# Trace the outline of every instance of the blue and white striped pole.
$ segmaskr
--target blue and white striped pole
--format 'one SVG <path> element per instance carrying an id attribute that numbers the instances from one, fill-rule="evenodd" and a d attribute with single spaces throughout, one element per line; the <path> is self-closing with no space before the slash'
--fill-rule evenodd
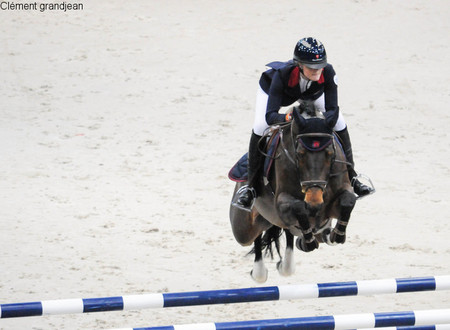
<path id="1" fill-rule="evenodd" d="M 289 285 L 223 290 L 219 290 L 173 293 L 130 295 L 111 297 L 79 299 L 50 300 L 34 302 L 4 304 L 0 304 L 0 318 L 6 318 L 60 314 L 68 314 L 142 309 L 149 308 L 158 308 L 220 304 L 265 301 L 286 300 L 331 297 L 397 293 L 423 291 L 450 290 L 450 275 L 427 277 L 372 280 L 367 280 L 347 282 L 337 282 L 312 284 Z"/>
<path id="2" fill-rule="evenodd" d="M 378 313 L 354 314 L 343 315 L 310 317 L 258 320 L 234 322 L 192 324 L 157 327 L 131 328 L 115 329 L 118 330 L 227 330 L 238 329 L 242 330 L 285 329 L 298 329 L 333 330 L 378 328 L 393 327 L 400 327 L 400 329 L 446 329 L 450 320 L 450 309 L 442 309 L 438 310 L 432 310 Z M 443 323 L 442 327 L 438 326 Z"/>

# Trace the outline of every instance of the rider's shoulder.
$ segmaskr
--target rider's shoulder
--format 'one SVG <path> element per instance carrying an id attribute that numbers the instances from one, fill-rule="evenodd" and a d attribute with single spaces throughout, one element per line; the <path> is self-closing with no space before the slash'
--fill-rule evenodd
<path id="1" fill-rule="evenodd" d="M 265 65 L 269 68 L 266 72 L 266 74 L 273 77 L 274 75 L 278 74 L 281 78 L 282 80 L 289 79 L 291 75 L 291 72 L 297 67 L 292 60 L 291 60 L 283 62 L 279 61 L 277 61 L 271 62 Z"/>
<path id="2" fill-rule="evenodd" d="M 324 67 L 323 74 L 325 81 L 330 81 L 335 79 L 336 75 L 336 73 L 332 65 L 330 64 L 328 64 Z"/>
<path id="3" fill-rule="evenodd" d="M 269 68 L 268 71 L 276 71 L 283 72 L 288 72 L 292 71 L 292 69 L 296 67 L 292 59 L 288 61 L 274 61 L 267 64 L 265 66 Z"/>
<path id="4" fill-rule="evenodd" d="M 332 65 L 333 64 L 328 63 L 324 68 L 324 74 L 326 74 L 335 75 L 336 73 Z"/>
<path id="5" fill-rule="evenodd" d="M 274 76 L 276 76 L 283 80 L 289 79 L 292 70 L 296 67 L 292 60 L 287 61 L 274 61 L 265 65 L 269 68 L 263 72 L 260 79 L 260 86 L 266 91 L 269 89 Z"/>

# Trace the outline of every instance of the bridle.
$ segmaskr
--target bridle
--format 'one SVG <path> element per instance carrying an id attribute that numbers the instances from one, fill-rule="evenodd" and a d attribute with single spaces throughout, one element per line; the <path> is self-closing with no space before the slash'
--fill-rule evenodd
<path id="1" fill-rule="evenodd" d="M 346 169 L 335 174 L 333 170 L 335 163 L 341 163 L 350 164 L 348 162 L 336 159 L 336 145 L 334 135 L 326 133 L 304 133 L 294 136 L 293 130 L 291 125 L 291 135 L 290 133 L 293 149 L 292 154 L 285 145 L 283 137 L 283 127 L 279 128 L 281 147 L 284 153 L 291 163 L 295 165 L 297 173 L 300 173 L 299 163 L 300 157 L 296 150 L 298 149 L 298 145 L 301 144 L 310 152 L 315 152 L 322 151 L 330 145 L 333 147 L 333 153 L 331 157 L 331 164 L 325 180 L 299 180 L 302 193 L 305 194 L 307 190 L 316 187 L 320 188 L 324 192 L 331 177 L 342 175 L 343 173 L 347 173 Z M 316 149 L 312 149 L 307 146 L 304 141 L 305 138 L 320 138 L 326 141 L 326 142 Z"/>

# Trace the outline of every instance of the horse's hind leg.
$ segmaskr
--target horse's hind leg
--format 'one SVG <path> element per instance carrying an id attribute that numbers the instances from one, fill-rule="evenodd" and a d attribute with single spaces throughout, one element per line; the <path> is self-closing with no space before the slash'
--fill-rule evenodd
<path id="1" fill-rule="evenodd" d="M 231 204 L 229 214 L 230 218 L 230 222 L 232 229 L 233 234 L 237 242 L 242 245 L 245 246 L 251 245 L 258 236 L 264 231 L 273 226 L 254 209 L 253 208 L 252 212 L 245 211 Z M 235 193 L 241 186 L 241 184 L 237 184 L 235 188 Z"/>
<path id="2" fill-rule="evenodd" d="M 254 248 L 255 256 L 253 268 L 251 272 L 251 276 L 255 281 L 259 283 L 263 283 L 267 281 L 268 275 L 268 271 L 264 264 L 262 252 L 262 234 L 260 234 L 254 241 Z"/>
<path id="3" fill-rule="evenodd" d="M 295 267 L 293 251 L 294 241 L 294 236 L 287 230 L 285 230 L 286 240 L 286 248 L 284 258 L 277 263 L 277 268 L 281 276 L 289 276 L 295 273 Z"/>
<path id="4" fill-rule="evenodd" d="M 343 244 L 346 239 L 346 230 L 350 217 L 352 211 L 354 207 L 356 202 L 356 198 L 354 194 L 350 192 L 346 191 L 341 195 L 339 201 L 340 211 L 340 215 L 336 225 L 331 232 L 330 239 L 332 243 L 338 243 Z"/>

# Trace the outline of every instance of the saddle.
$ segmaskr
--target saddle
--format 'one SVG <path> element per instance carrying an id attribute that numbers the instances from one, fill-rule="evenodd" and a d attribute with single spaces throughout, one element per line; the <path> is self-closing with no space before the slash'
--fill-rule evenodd
<path id="1" fill-rule="evenodd" d="M 264 176 L 268 178 L 274 159 L 274 155 L 277 148 L 280 140 L 280 136 L 279 132 L 275 132 L 275 133 L 267 137 L 268 141 L 266 144 L 266 147 L 264 151 L 266 155 L 264 162 Z M 230 170 L 228 174 L 229 179 L 235 182 L 243 182 L 247 181 L 248 177 L 248 153 L 245 153 Z"/>

